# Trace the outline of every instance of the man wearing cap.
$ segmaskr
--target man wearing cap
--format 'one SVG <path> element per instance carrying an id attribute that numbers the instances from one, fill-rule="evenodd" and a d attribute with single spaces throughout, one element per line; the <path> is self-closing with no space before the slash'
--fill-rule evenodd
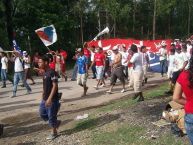
<path id="1" fill-rule="evenodd" d="M 14 58 L 13 56 L 14 66 L 14 80 L 13 89 L 13 93 L 12 97 L 16 97 L 17 87 L 20 80 L 22 81 L 24 86 L 25 86 L 27 90 L 27 94 L 31 93 L 32 90 L 31 89 L 27 83 L 24 78 L 24 71 L 23 62 L 21 54 L 17 51 L 15 51 L 13 52 Z"/>
<path id="2" fill-rule="evenodd" d="M 114 47 L 113 48 L 114 58 L 111 65 L 112 65 L 112 69 L 111 80 L 111 85 L 108 91 L 106 92 L 108 93 L 112 93 L 112 90 L 116 82 L 117 78 L 121 81 L 123 88 L 121 91 L 121 93 L 124 93 L 125 91 L 125 78 L 123 70 L 122 61 L 121 63 L 122 59 L 122 56 L 120 52 L 119 54 L 118 47 L 116 46 Z"/>
<path id="3" fill-rule="evenodd" d="M 88 88 L 86 84 L 87 80 L 88 72 L 88 59 L 83 53 L 83 49 L 79 49 L 77 50 L 78 54 L 77 63 L 78 68 L 77 79 L 77 84 L 81 86 L 82 88 L 83 86 L 84 91 L 82 97 L 86 95 Z"/>
<path id="4" fill-rule="evenodd" d="M 160 57 L 159 58 L 160 62 L 161 72 L 162 78 L 165 71 L 166 74 L 166 69 L 167 65 L 166 67 L 167 63 L 166 57 L 167 58 L 166 44 L 167 43 L 163 42 L 161 44 L 162 47 L 160 48 L 158 54 L 159 52 Z"/>
<path id="5" fill-rule="evenodd" d="M 31 67 L 31 58 L 26 51 L 23 51 L 23 59 L 24 63 L 25 77 L 25 81 L 27 81 L 27 79 L 31 79 L 32 83 L 33 86 L 35 83 L 31 75 L 30 69 Z"/>

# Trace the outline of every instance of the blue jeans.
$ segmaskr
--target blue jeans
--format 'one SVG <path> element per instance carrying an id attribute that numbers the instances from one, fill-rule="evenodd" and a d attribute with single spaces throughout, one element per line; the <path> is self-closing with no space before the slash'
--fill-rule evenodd
<path id="1" fill-rule="evenodd" d="M 6 69 L 1 69 L 1 77 L 3 84 L 3 86 L 6 86 L 7 74 L 6 70 L 7 71 Z"/>
<path id="2" fill-rule="evenodd" d="M 186 114 L 184 120 L 185 118 L 185 127 L 188 137 L 189 138 L 192 145 L 193 145 L 193 114 Z"/>
<path id="3" fill-rule="evenodd" d="M 72 80 L 76 80 L 77 76 L 78 66 L 76 63 L 74 66 L 72 77 Z"/>
<path id="4" fill-rule="evenodd" d="M 58 123 L 57 118 L 57 114 L 59 110 L 60 105 L 59 100 L 57 100 L 53 101 L 51 106 L 50 107 L 46 107 L 45 104 L 46 101 L 44 100 L 42 100 L 40 104 L 39 113 L 40 111 L 40 117 L 45 121 L 49 121 L 49 123 L 50 127 L 55 128 L 53 127 L 57 127 L 57 121 Z"/>
<path id="5" fill-rule="evenodd" d="M 20 80 L 24 83 L 23 84 L 26 88 L 29 93 L 31 90 L 31 89 L 27 83 L 24 78 L 24 72 L 15 72 L 14 75 L 14 80 L 13 93 L 14 97 L 16 95 L 17 87 Z"/>
<path id="6" fill-rule="evenodd" d="M 96 78 L 96 66 L 94 64 L 91 69 L 92 69 L 93 77 L 94 78 Z"/>
<path id="7" fill-rule="evenodd" d="M 162 77 L 163 75 L 163 74 L 167 72 L 167 60 L 165 59 L 163 60 L 161 60 L 160 62 L 161 72 Z"/>

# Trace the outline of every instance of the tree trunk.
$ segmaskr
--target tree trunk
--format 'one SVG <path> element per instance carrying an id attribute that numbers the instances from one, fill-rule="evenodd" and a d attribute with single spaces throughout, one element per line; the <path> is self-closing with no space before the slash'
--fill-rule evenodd
<path id="1" fill-rule="evenodd" d="M 109 29 L 110 28 L 109 21 L 108 11 L 106 9 L 106 25 Z M 110 38 L 110 32 L 106 35 L 108 35 L 108 38 Z"/>
<path id="2" fill-rule="evenodd" d="M 83 29 L 83 16 L 81 14 L 80 19 L 80 23 L 81 35 L 81 40 L 82 46 L 84 42 Z"/>
<path id="3" fill-rule="evenodd" d="M 171 36 L 171 12 L 169 13 L 168 24 L 168 36 Z"/>
<path id="4" fill-rule="evenodd" d="M 190 35 L 190 27 L 191 13 L 191 5 L 189 0 L 187 1 L 188 3 L 188 29 L 187 34 L 189 38 Z"/>
<path id="5" fill-rule="evenodd" d="M 158 0 L 154 0 L 154 8 L 153 21 L 153 40 L 155 40 L 155 36 L 156 26 L 156 1 Z"/>
<path id="6" fill-rule="evenodd" d="M 134 4 L 133 15 L 133 28 L 132 29 L 134 35 L 135 30 L 135 26 L 136 14 L 136 0 L 134 0 Z"/>
<path id="7" fill-rule="evenodd" d="M 114 39 L 116 36 L 116 19 L 114 17 Z"/>
<path id="8" fill-rule="evenodd" d="M 100 15 L 100 11 L 98 11 L 98 29 L 100 33 L 101 31 L 101 24 Z M 101 39 L 101 35 L 99 38 Z"/>
<path id="9" fill-rule="evenodd" d="M 13 36 L 13 30 L 12 15 L 12 0 L 4 0 L 5 9 L 6 21 L 7 32 L 8 36 L 9 42 L 10 47 L 9 50 L 12 50 L 13 44 L 12 46 Z"/>

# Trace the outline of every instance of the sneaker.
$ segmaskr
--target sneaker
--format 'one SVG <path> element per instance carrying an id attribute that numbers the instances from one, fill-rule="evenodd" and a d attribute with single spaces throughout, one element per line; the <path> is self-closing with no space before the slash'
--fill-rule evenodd
<path id="1" fill-rule="evenodd" d="M 56 134 L 51 134 L 45 139 L 50 140 L 52 140 L 56 138 L 58 135 Z"/>
<path id="2" fill-rule="evenodd" d="M 93 87 L 97 90 L 98 90 L 98 87 L 96 86 Z"/>
<path id="3" fill-rule="evenodd" d="M 6 88 L 5 84 L 4 86 L 0 87 L 2 88 Z"/>
<path id="4" fill-rule="evenodd" d="M 105 85 L 103 84 L 98 87 L 101 88 L 105 87 Z"/>
<path id="5" fill-rule="evenodd" d="M 66 75 L 65 78 L 65 83 L 67 81 L 68 77 Z"/>
<path id="6" fill-rule="evenodd" d="M 11 98 L 17 97 L 16 96 L 16 95 L 12 95 Z"/>
<path id="7" fill-rule="evenodd" d="M 122 88 L 121 93 L 124 93 L 125 91 L 125 89 L 123 89 Z"/>
<path id="8" fill-rule="evenodd" d="M 108 90 L 108 91 L 105 92 L 107 93 L 112 94 L 112 91 Z"/>
<path id="9" fill-rule="evenodd" d="M 29 90 L 29 92 L 28 90 L 26 94 L 31 94 L 32 90 Z"/>

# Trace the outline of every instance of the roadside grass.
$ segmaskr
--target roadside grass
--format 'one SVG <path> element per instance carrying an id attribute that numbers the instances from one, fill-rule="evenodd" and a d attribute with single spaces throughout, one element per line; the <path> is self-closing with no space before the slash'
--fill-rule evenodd
<path id="1" fill-rule="evenodd" d="M 140 125 L 124 125 L 120 127 L 115 131 L 113 132 L 100 132 L 94 133 L 90 145 L 188 145 L 188 143 L 185 143 L 181 138 L 177 138 L 173 135 L 167 134 L 162 135 L 156 139 L 152 139 L 149 135 L 149 137 L 145 137 L 144 135 L 146 131 L 147 130 L 143 127 L 138 126 Z"/>
<path id="2" fill-rule="evenodd" d="M 150 134 L 149 137 L 146 133 L 148 132 L 148 126 L 140 125 L 129 124 L 126 122 L 119 123 L 117 122 L 112 122 L 118 119 L 118 117 L 112 115 L 111 112 L 112 111 L 120 109 L 126 109 L 137 104 L 137 102 L 136 101 L 131 99 L 132 98 L 123 98 L 125 99 L 118 100 L 106 106 L 104 106 L 98 109 L 85 120 L 79 121 L 76 125 L 74 129 L 77 131 L 88 129 L 91 135 L 89 140 L 88 143 L 90 145 L 188 145 L 188 141 L 181 138 L 178 138 L 173 135 L 169 132 L 164 132 L 160 134 L 160 136 L 155 139 L 152 139 Z M 163 83 L 160 84 L 160 85 L 149 90 L 144 91 L 144 95 L 147 101 L 157 97 L 161 97 L 165 96 L 164 92 L 167 90 L 168 86 L 167 82 Z M 102 117 L 97 117 L 97 114 L 103 114 L 104 116 Z M 102 129 L 100 129 L 101 126 L 106 126 Z M 105 116 L 109 116 L 107 117 L 103 117 Z M 113 130 L 111 129 L 109 128 L 113 128 Z M 110 112 L 108 113 L 105 112 Z"/>
<path id="3" fill-rule="evenodd" d="M 132 100 L 132 99 L 131 95 L 130 98 L 126 98 L 118 100 L 115 101 L 108 105 L 102 107 L 96 110 L 98 110 L 98 112 L 106 112 L 119 109 L 125 109 L 130 107 L 138 103 L 136 100 Z M 166 92 L 168 88 L 168 84 L 169 83 L 166 82 L 162 83 L 158 86 L 151 88 L 153 89 L 145 90 L 143 93 L 143 94 L 145 98 L 145 100 L 150 100 L 157 97 L 161 97 L 166 96 L 165 94 L 165 90 Z"/>

